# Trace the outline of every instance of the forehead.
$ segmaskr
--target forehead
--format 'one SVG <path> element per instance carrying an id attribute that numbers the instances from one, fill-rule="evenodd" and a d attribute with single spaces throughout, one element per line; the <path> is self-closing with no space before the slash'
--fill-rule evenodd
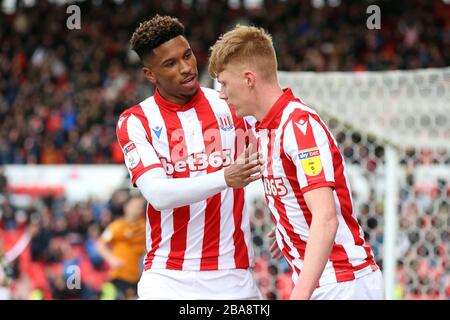
<path id="1" fill-rule="evenodd" d="M 153 58 L 159 60 L 164 60 L 172 58 L 176 58 L 178 55 L 183 54 L 188 49 L 190 49 L 190 46 L 188 42 L 185 37 L 180 35 L 167 41 L 162 44 L 156 48 L 153 49 Z"/>

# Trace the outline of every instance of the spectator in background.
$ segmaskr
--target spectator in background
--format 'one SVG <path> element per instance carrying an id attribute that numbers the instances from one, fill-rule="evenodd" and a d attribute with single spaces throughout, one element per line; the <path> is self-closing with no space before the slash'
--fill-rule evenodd
<path id="1" fill-rule="evenodd" d="M 143 256 L 146 251 L 145 244 L 145 233 L 146 225 L 144 213 L 145 200 L 139 196 L 130 196 L 123 206 L 123 217 L 117 219 L 107 226 L 102 235 L 97 241 L 97 248 L 99 253 L 111 268 L 110 273 L 112 283 L 116 289 L 118 299 L 129 299 L 136 298 L 137 294 L 137 283 L 141 275 L 142 261 Z"/>

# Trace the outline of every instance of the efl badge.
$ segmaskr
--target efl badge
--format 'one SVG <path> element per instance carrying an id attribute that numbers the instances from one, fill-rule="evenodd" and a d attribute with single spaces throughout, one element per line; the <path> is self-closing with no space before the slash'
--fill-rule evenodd
<path id="1" fill-rule="evenodd" d="M 140 158 L 137 149 L 135 145 L 132 141 L 129 141 L 125 146 L 123 150 L 126 163 L 127 167 L 131 169 L 135 168 L 139 163 L 140 162 Z"/>
<path id="2" fill-rule="evenodd" d="M 301 150 L 298 155 L 302 165 L 302 167 L 306 175 L 311 176 L 315 176 L 321 173 L 322 171 L 322 164 L 320 158 L 320 151 L 316 148 L 310 148 L 312 149 Z"/>
<path id="3" fill-rule="evenodd" d="M 218 122 L 221 129 L 225 131 L 229 131 L 230 130 L 234 127 L 231 115 L 226 113 L 227 114 L 223 114 L 217 115 Z"/>

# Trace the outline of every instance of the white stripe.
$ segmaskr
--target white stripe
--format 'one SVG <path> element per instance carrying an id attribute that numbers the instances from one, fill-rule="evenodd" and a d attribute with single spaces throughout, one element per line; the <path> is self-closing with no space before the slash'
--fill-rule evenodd
<path id="1" fill-rule="evenodd" d="M 248 253 L 249 265 L 252 266 L 253 262 L 254 252 L 252 239 L 250 229 L 250 213 L 248 204 L 244 201 L 243 213 L 242 214 L 241 228 L 244 235 L 244 239 L 247 249 Z M 245 199 L 246 195 L 245 194 L 245 188 L 244 191 L 243 198 Z"/>
<path id="2" fill-rule="evenodd" d="M 157 157 L 152 145 L 145 138 L 141 133 L 146 131 L 142 123 L 137 117 L 132 114 L 127 120 L 127 128 L 129 140 L 133 142 L 138 152 L 141 161 L 144 167 L 160 162 L 158 157 Z"/>
<path id="3" fill-rule="evenodd" d="M 265 161 L 265 163 L 263 171 L 263 176 L 267 177 L 268 175 L 268 148 L 269 148 L 268 144 L 269 142 L 268 131 L 267 129 L 263 129 L 259 131 L 258 134 L 260 138 L 260 144 L 262 156 Z"/>
<path id="4" fill-rule="evenodd" d="M 233 193 L 231 189 L 227 189 L 221 192 L 221 207 L 220 212 L 221 216 L 220 221 L 220 228 L 219 251 L 219 255 L 218 264 L 219 268 L 226 267 L 235 268 L 234 257 L 235 249 L 233 237 L 234 230 L 233 205 L 234 198 Z"/>
<path id="5" fill-rule="evenodd" d="M 165 127 L 165 123 L 158 106 L 152 96 L 144 101 L 140 104 L 143 111 L 149 123 L 152 141 L 153 146 L 157 153 L 162 156 L 169 160 L 170 160 L 170 151 L 168 138 L 167 133 L 167 128 Z M 159 138 L 155 133 L 153 128 L 162 127 L 161 132 Z"/>
<path id="6" fill-rule="evenodd" d="M 202 125 L 199 120 L 194 107 L 188 110 L 183 112 L 177 112 L 178 117 L 182 126 L 184 132 L 185 142 L 187 147 L 187 151 L 188 155 L 191 154 L 202 152 L 205 150 L 205 146 L 204 142 L 202 129 Z"/>

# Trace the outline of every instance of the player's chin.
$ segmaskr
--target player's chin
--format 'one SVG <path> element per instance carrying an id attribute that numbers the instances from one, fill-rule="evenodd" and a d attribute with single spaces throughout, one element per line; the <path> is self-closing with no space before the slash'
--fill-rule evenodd
<path id="1" fill-rule="evenodd" d="M 184 83 L 179 86 L 179 91 L 183 92 L 184 94 L 188 94 L 193 95 L 197 93 L 198 88 L 199 84 L 197 79 L 194 79 L 194 80 L 187 82 L 189 83 Z"/>

